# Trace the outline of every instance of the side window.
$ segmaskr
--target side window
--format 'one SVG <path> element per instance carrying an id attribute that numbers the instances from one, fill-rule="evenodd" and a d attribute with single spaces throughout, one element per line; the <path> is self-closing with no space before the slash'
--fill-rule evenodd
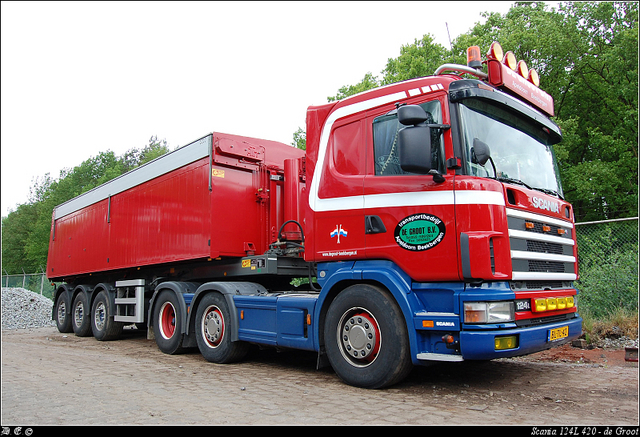
<path id="1" fill-rule="evenodd" d="M 397 144 L 398 132 L 403 126 L 397 121 L 397 111 L 394 110 L 386 114 L 375 118 L 373 122 L 373 134 L 375 169 L 375 175 L 382 175 L 413 174 L 413 173 L 403 171 L 399 165 Z M 445 173 L 444 162 L 444 144 L 442 131 L 437 129 L 432 129 L 432 136 L 431 140 L 432 144 L 432 162 L 437 164 L 437 168 L 440 173 Z M 442 123 L 442 114 L 441 103 L 437 100 L 419 104 L 431 118 L 427 123 Z"/>
<path id="2" fill-rule="evenodd" d="M 361 127 L 361 119 L 335 129 L 330 139 L 334 166 L 337 172 L 343 175 L 364 175 L 364 156 L 361 144 L 362 140 Z"/>

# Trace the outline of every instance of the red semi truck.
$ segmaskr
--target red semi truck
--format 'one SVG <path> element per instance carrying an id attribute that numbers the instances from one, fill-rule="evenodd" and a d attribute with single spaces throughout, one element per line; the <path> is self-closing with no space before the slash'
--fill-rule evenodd
<path id="1" fill-rule="evenodd" d="M 53 314 L 59 330 L 102 340 L 116 339 L 126 324 L 144 328 L 162 351 L 171 354 L 196 346 L 210 362 L 227 363 L 241 359 L 251 344 L 316 351 L 319 366 L 330 364 L 340 378 L 350 385 L 378 389 L 398 382 L 415 366 L 437 361 L 483 360 L 534 353 L 579 337 L 582 320 L 577 312 L 577 251 L 572 207 L 564 199 L 552 146 L 561 140 L 561 131 L 549 117 L 554 115 L 553 99 L 538 87 L 538 75 L 494 43 L 483 61 L 476 46 L 469 49 L 469 65 L 445 64 L 431 76 L 383 86 L 333 103 L 307 108 L 307 153 L 282 143 L 214 132 L 54 208 L 47 269 L 49 279 L 58 283 Z M 305 285 L 291 286 L 295 278 L 310 278 Z"/>

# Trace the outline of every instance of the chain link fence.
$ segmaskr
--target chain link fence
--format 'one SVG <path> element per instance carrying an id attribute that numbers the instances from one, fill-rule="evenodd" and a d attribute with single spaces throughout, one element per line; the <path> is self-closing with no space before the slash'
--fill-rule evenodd
<path id="1" fill-rule="evenodd" d="M 1 283 L 2 287 L 19 288 L 24 288 L 26 289 L 42 295 L 52 300 L 55 290 L 55 289 L 48 280 L 45 273 L 24 273 L 20 274 L 3 274 L 1 278 Z"/>
<path id="2" fill-rule="evenodd" d="M 602 317 L 620 310 L 637 314 L 638 306 L 638 217 L 633 218 L 580 223 L 576 223 L 576 234 L 578 246 L 578 254 L 580 278 L 576 285 L 580 292 L 579 299 L 579 307 L 587 308 L 595 317 Z"/>

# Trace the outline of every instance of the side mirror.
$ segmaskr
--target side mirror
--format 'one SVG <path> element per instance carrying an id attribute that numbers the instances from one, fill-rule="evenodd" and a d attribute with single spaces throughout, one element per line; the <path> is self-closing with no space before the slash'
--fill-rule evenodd
<path id="1" fill-rule="evenodd" d="M 472 154 L 472 161 L 482 166 L 484 166 L 490 158 L 490 150 L 488 145 L 482 141 L 475 137 L 473 141 Z"/>
<path id="2" fill-rule="evenodd" d="M 424 124 L 429 118 L 427 114 L 422 107 L 415 105 L 407 105 L 398 108 L 398 121 L 402 124 L 406 126 L 398 132 L 398 157 L 400 166 L 404 171 L 421 174 L 427 174 L 432 170 L 431 155 L 431 132 L 430 128 Z"/>
<path id="3" fill-rule="evenodd" d="M 427 121 L 428 117 L 424 109 L 417 105 L 406 105 L 398 108 L 398 120 L 400 124 L 407 126 L 413 126 Z"/>

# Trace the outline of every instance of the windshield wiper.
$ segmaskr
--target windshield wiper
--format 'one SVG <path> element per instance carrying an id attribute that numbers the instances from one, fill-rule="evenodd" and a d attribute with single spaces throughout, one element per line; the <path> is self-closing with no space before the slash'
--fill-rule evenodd
<path id="1" fill-rule="evenodd" d="M 547 194 L 554 195 L 557 197 L 558 197 L 563 200 L 565 198 L 556 191 L 550 189 L 535 187 L 532 189 L 540 191 Z"/>
<path id="2" fill-rule="evenodd" d="M 496 180 L 503 182 L 519 184 L 520 185 L 522 185 L 529 189 L 534 189 L 522 181 L 518 179 L 515 179 L 507 177 L 496 177 Z"/>
<path id="3" fill-rule="evenodd" d="M 557 192 L 557 191 L 545 188 L 536 187 L 532 187 L 520 180 L 507 177 L 497 177 L 496 180 L 503 182 L 512 183 L 522 185 L 529 189 L 544 192 L 542 193 L 553 195 L 563 200 L 565 198 Z"/>

